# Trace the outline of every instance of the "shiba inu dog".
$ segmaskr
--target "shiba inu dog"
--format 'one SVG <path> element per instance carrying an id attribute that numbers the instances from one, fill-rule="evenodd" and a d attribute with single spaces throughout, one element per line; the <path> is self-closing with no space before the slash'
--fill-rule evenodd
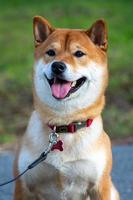
<path id="1" fill-rule="evenodd" d="M 32 169 L 25 175 L 21 179 L 16 182 L 14 200 L 105 200 L 119 200 L 119 195 L 113 184 L 110 176 L 112 165 L 112 156 L 110 140 L 103 128 L 101 113 L 104 107 L 105 101 L 104 93 L 108 82 L 107 53 L 107 29 L 104 20 L 98 20 L 88 30 L 62 29 L 52 27 L 48 21 L 42 17 L 36 16 L 34 20 L 35 56 L 35 60 L 33 72 L 33 82 L 34 110 L 32 114 L 25 134 L 21 142 L 16 158 L 14 166 L 15 176 L 24 171 L 26 167 L 35 160 L 48 145 L 49 141 L 49 136 L 54 126 L 59 136 L 60 145 L 55 145 L 45 161 L 41 162 L 39 165 Z"/>

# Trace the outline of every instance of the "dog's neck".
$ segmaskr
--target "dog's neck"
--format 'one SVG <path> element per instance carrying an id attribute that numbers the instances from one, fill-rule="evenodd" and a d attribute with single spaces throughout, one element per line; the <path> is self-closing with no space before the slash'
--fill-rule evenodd
<path id="1" fill-rule="evenodd" d="M 70 133 L 74 133 L 78 131 L 80 129 L 86 127 L 88 127 L 92 124 L 93 120 L 94 119 L 88 119 L 85 121 L 73 122 L 67 125 L 63 125 L 59 126 L 53 125 L 48 124 L 48 128 L 49 127 L 53 130 L 54 130 L 58 133 L 66 133 L 66 132 Z"/>
<path id="2" fill-rule="evenodd" d="M 76 121 L 86 121 L 88 119 L 93 119 L 101 114 L 102 111 L 105 104 L 105 99 L 104 95 L 100 97 L 93 105 L 83 109 L 75 112 L 71 114 L 63 115 L 53 112 L 49 107 L 45 105 L 37 98 L 33 99 L 35 100 L 35 108 L 39 113 L 41 117 L 43 124 L 47 124 L 54 125 L 56 124 L 57 126 L 66 125 L 72 123 Z M 61 114 L 61 111 L 60 112 Z"/>

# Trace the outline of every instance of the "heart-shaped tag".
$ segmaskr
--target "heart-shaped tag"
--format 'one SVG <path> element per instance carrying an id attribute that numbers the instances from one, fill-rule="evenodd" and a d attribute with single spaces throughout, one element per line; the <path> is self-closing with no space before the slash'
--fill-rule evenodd
<path id="1" fill-rule="evenodd" d="M 56 150 L 63 151 L 63 143 L 60 139 L 55 145 L 54 144 L 51 150 L 53 150 L 51 151 L 58 149 Z"/>

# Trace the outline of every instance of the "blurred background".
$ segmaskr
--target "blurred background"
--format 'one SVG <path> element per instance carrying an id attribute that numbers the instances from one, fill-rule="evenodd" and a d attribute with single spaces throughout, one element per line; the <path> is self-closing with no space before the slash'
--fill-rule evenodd
<path id="1" fill-rule="evenodd" d="M 34 15 L 41 15 L 47 18 L 55 27 L 70 28 L 87 28 L 99 18 L 104 18 L 108 24 L 109 38 L 109 47 L 108 52 L 109 62 L 110 80 L 108 89 L 106 93 L 107 100 L 106 107 L 103 114 L 104 120 L 104 129 L 108 132 L 112 139 L 123 138 L 125 139 L 133 136 L 133 57 L 133 21 L 132 17 L 133 13 L 133 0 L 112 0 L 108 1 L 104 0 L 97 0 L 93 1 L 85 0 L 71 0 L 70 2 L 65 0 L 9 0 L 0 0 L 0 143 L 12 142 L 16 137 L 16 135 L 20 135 L 24 133 L 31 112 L 33 108 L 32 95 L 32 68 L 34 60 L 33 54 L 34 50 L 32 24 L 32 19 Z"/>

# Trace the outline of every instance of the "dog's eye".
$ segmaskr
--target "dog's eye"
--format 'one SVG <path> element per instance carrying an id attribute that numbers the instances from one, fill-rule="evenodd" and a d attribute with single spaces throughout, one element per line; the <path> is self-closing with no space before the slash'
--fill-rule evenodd
<path id="1" fill-rule="evenodd" d="M 56 55 L 55 51 L 51 49 L 47 51 L 46 54 L 52 57 Z"/>
<path id="2" fill-rule="evenodd" d="M 85 53 L 81 51 L 80 52 L 79 50 L 75 52 L 74 55 L 74 56 L 79 57 L 81 57 L 85 55 Z"/>

